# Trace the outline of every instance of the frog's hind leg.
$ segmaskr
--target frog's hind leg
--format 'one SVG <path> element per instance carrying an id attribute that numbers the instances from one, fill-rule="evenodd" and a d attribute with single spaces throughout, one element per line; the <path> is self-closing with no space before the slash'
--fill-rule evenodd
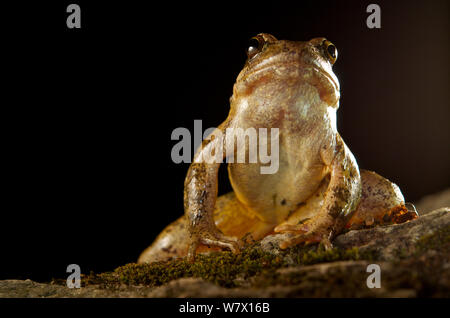
<path id="1" fill-rule="evenodd" d="M 347 222 L 345 227 L 349 229 L 358 229 L 381 224 L 394 223 L 400 223 L 414 219 L 418 216 L 416 210 L 409 210 L 405 205 L 404 198 L 398 186 L 387 179 L 374 172 L 365 170 L 361 170 L 361 200 L 350 218 Z M 312 230 L 315 226 L 311 221 L 321 209 L 323 202 L 326 188 L 323 183 L 315 194 L 299 207 L 295 212 L 291 214 L 287 220 L 275 228 L 275 232 L 284 234 L 280 246 L 283 248 L 303 242 L 322 242 L 326 243 L 321 236 L 316 234 Z"/>
<path id="2" fill-rule="evenodd" d="M 271 232 L 274 226 L 264 222 L 254 215 L 249 212 L 237 199 L 234 193 L 230 192 L 217 198 L 214 213 L 214 219 L 217 227 L 224 235 L 241 239 L 241 243 L 259 239 Z M 150 246 L 142 252 L 137 263 L 148 263 L 158 261 L 164 261 L 173 258 L 185 257 L 188 251 L 190 239 L 187 220 L 183 215 L 164 229 Z M 220 250 L 219 248 L 211 247 L 204 245 L 200 245 L 197 250 L 198 253 Z"/>
<path id="3" fill-rule="evenodd" d="M 406 207 L 404 198 L 398 186 L 387 179 L 372 171 L 365 170 L 361 170 L 362 194 L 361 200 L 356 210 L 346 226 L 346 228 L 353 229 L 357 229 L 381 224 L 392 223 L 402 223 L 417 218 L 418 214 L 414 209 L 410 210 Z"/>
<path id="4" fill-rule="evenodd" d="M 189 238 L 187 230 L 187 225 L 188 225 L 184 216 L 182 216 L 167 226 L 156 238 L 153 243 L 142 252 L 138 259 L 137 263 L 148 263 L 160 261 L 165 261 L 174 258 L 182 257 L 186 255 L 189 244 Z"/>
<path id="5" fill-rule="evenodd" d="M 350 218 L 344 226 L 349 229 L 357 229 L 381 224 L 392 223 L 400 223 L 414 219 L 418 216 L 415 210 L 409 210 L 405 205 L 404 198 L 398 186 L 387 179 L 374 172 L 365 170 L 361 170 L 361 200 Z M 316 193 L 296 210 L 285 222 L 277 226 L 274 231 L 283 234 L 280 241 L 280 247 L 285 248 L 303 242 L 321 242 L 325 244 L 325 247 L 331 247 L 331 242 L 325 239 L 314 230 L 314 218 L 322 206 L 326 188 L 322 185 Z"/>

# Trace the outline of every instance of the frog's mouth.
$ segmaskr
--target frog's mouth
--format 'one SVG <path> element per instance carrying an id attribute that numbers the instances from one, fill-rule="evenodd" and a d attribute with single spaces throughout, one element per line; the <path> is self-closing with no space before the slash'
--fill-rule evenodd
<path id="1" fill-rule="evenodd" d="M 321 74 L 321 76 L 323 76 L 327 78 L 329 82 L 331 82 L 335 90 L 339 93 L 340 89 L 339 83 L 336 76 L 335 77 L 334 73 L 331 74 L 322 68 L 314 66 L 313 65 L 312 69 L 317 72 Z"/>
<path id="2" fill-rule="evenodd" d="M 293 70 L 306 72 L 310 71 L 316 74 L 321 78 L 325 78 L 332 86 L 338 95 L 340 90 L 339 82 L 337 78 L 333 73 L 328 71 L 321 65 L 310 64 L 308 65 L 303 65 L 298 63 L 294 63 L 290 64 L 273 62 L 271 63 L 264 63 L 258 67 L 247 73 L 237 80 L 241 81 L 245 81 L 250 82 L 254 79 L 256 80 L 270 74 L 279 75 L 287 74 Z"/>

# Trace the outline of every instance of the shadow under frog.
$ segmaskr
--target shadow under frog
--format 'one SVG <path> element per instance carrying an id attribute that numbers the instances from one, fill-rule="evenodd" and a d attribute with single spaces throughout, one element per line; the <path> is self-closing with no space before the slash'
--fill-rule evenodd
<path id="1" fill-rule="evenodd" d="M 192 261 L 196 253 L 225 248 L 237 252 L 246 240 L 259 240 L 270 234 L 280 234 L 280 248 L 286 248 L 304 242 L 321 242 L 327 248 L 331 247 L 333 238 L 346 228 L 357 228 L 385 222 L 400 222 L 417 217 L 405 207 L 404 198 L 398 186 L 374 172 L 359 169 L 356 160 L 336 130 L 336 116 L 340 95 L 339 82 L 331 68 L 337 58 L 336 46 L 324 38 L 315 38 L 306 42 L 278 40 L 272 35 L 262 33 L 253 38 L 247 52 L 248 58 L 234 85 L 228 118 L 216 129 L 224 139 L 228 128 L 279 128 L 279 170 L 273 174 L 260 174 L 261 163 L 228 163 L 228 172 L 233 192 L 217 197 L 219 163 L 209 163 L 198 160 L 205 152 L 209 153 L 221 139 L 205 140 L 195 155 L 186 177 L 184 187 L 184 215 L 166 227 L 155 240 L 140 256 L 138 262 L 150 262 L 188 256 Z"/>

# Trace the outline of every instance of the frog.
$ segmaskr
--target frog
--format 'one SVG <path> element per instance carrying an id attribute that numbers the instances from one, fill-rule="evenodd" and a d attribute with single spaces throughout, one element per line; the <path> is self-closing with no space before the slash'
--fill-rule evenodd
<path id="1" fill-rule="evenodd" d="M 417 214 L 407 208 L 403 194 L 396 184 L 372 171 L 360 169 L 354 156 L 338 132 L 336 114 L 339 107 L 340 93 L 340 83 L 332 68 L 338 57 L 337 47 L 326 38 L 320 37 L 305 41 L 279 40 L 269 33 L 261 33 L 251 38 L 247 51 L 247 59 L 234 84 L 228 117 L 215 129 L 217 138 L 205 139 L 195 154 L 186 176 L 184 186 L 184 214 L 165 228 L 138 258 L 138 263 L 148 263 L 186 257 L 191 261 L 195 261 L 196 254 L 214 251 L 227 250 L 237 253 L 249 242 L 259 241 L 269 235 L 275 235 L 280 248 L 285 249 L 301 244 L 319 243 L 327 249 L 332 248 L 334 238 L 347 229 L 358 229 L 388 222 L 403 222 L 416 218 Z M 225 137 L 229 128 L 244 128 L 277 128 L 279 167 L 275 174 L 262 174 L 260 168 L 266 164 L 262 162 L 228 163 L 227 170 L 233 192 L 218 196 L 218 175 L 221 162 L 208 162 L 197 160 Z M 228 154 L 223 152 L 223 160 Z"/>

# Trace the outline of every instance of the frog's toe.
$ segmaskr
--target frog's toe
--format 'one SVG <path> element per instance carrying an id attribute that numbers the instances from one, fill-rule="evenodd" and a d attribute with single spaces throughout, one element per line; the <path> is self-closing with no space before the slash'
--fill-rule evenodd
<path id="1" fill-rule="evenodd" d="M 239 253 L 240 249 L 239 243 L 237 239 L 233 237 L 228 237 L 220 233 L 215 233 L 215 235 L 205 235 L 202 237 L 196 237 L 192 238 L 188 249 L 187 258 L 190 262 L 194 262 L 197 251 L 197 249 L 201 247 L 216 250 L 218 250 L 214 248 L 225 248 L 230 250 L 234 253 Z"/>
<path id="2" fill-rule="evenodd" d="M 224 235 L 221 231 L 217 230 L 210 231 L 206 231 L 198 236 L 196 241 L 201 244 L 211 247 L 227 248 L 228 249 L 235 253 L 239 252 L 240 248 L 239 245 L 239 241 L 236 237 L 228 236 Z"/>
<path id="3" fill-rule="evenodd" d="M 232 237 L 227 237 L 223 235 L 218 236 L 220 237 L 210 238 L 206 237 L 201 240 L 201 243 L 208 246 L 215 246 L 223 248 L 227 248 L 233 252 L 234 253 L 238 253 L 240 249 L 239 244 L 237 239 Z"/>
<path id="4" fill-rule="evenodd" d="M 299 244 L 302 243 L 312 243 L 323 242 L 326 249 L 327 249 L 332 246 L 328 239 L 324 240 L 322 236 L 316 233 L 312 232 L 304 234 L 298 234 L 291 232 L 287 232 L 284 236 L 282 240 L 280 241 L 279 246 L 281 249 L 285 249 Z"/>
<path id="5" fill-rule="evenodd" d="M 311 231 L 310 225 L 306 224 L 291 224 L 285 223 L 277 226 L 273 231 L 277 233 L 282 234 L 281 238 L 279 245 L 281 249 L 285 249 L 302 243 L 313 243 L 322 241 L 322 237 L 316 233 Z"/>
<path id="6" fill-rule="evenodd" d="M 303 234 L 309 232 L 310 230 L 309 226 L 306 224 L 291 224 L 285 223 L 279 225 L 274 228 L 274 232 L 279 233 L 290 233 Z"/>

